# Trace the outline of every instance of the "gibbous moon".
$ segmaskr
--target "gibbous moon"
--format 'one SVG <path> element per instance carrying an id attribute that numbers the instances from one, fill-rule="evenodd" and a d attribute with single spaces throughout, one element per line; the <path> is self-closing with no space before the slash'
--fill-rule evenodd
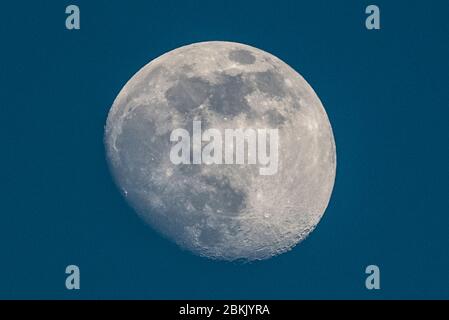
<path id="1" fill-rule="evenodd" d="M 311 86 L 293 69 L 275 56 L 250 46 L 237 43 L 213 41 L 193 44 L 170 51 L 147 64 L 128 81 L 115 100 L 108 116 L 105 131 L 106 152 L 111 171 L 126 200 L 148 224 L 181 247 L 201 256 L 223 260 L 257 260 L 266 259 L 289 250 L 308 236 L 319 222 L 328 204 L 334 184 L 336 168 L 336 150 L 331 126 L 324 108 Z M 175 143 L 170 138 L 173 131 L 182 128 L 191 133 L 194 121 L 201 121 L 202 131 L 213 128 L 222 133 L 227 129 L 277 129 L 279 141 L 277 171 L 270 175 L 260 175 L 261 164 L 206 164 L 174 164 L 169 155 Z"/>

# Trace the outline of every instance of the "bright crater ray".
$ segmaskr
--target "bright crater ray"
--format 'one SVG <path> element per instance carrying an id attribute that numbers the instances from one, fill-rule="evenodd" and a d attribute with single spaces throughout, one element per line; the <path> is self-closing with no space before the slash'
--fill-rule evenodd
<path id="1" fill-rule="evenodd" d="M 185 46 L 169 52 L 152 61 L 135 74 L 119 93 L 109 113 L 105 131 L 105 141 L 108 161 L 113 175 L 125 198 L 136 211 L 147 223 L 180 246 L 202 256 L 225 260 L 260 260 L 285 252 L 304 239 L 318 224 L 329 202 L 335 178 L 336 156 L 333 134 L 327 115 L 317 95 L 304 79 L 289 66 L 271 54 L 249 46 L 230 42 L 205 42 Z M 201 121 L 203 129 L 214 128 L 223 131 L 228 128 L 279 129 L 278 172 L 272 175 L 260 175 L 258 165 L 174 164 L 170 161 L 170 151 L 173 145 L 169 136 L 174 129 L 183 128 L 191 132 L 193 121 Z"/>

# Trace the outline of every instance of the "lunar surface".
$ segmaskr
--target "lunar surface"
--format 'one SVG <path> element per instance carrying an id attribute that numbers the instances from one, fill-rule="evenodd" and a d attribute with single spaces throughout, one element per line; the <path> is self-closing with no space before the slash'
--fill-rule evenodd
<path id="1" fill-rule="evenodd" d="M 147 64 L 131 78 L 118 95 L 109 113 L 105 130 L 105 142 L 108 162 L 116 182 L 128 202 L 147 223 L 183 248 L 203 257 L 224 260 L 257 260 L 266 259 L 289 250 L 308 236 L 319 222 L 328 204 L 334 184 L 336 165 L 336 153 L 332 129 L 323 106 L 312 88 L 297 72 L 275 56 L 253 47 L 237 43 L 213 41 L 193 44 L 170 51 Z M 258 164 L 174 164 L 170 158 L 170 151 L 174 144 L 169 137 L 176 128 L 183 128 L 192 133 L 193 120 L 201 121 L 203 130 L 214 128 L 222 132 L 227 128 L 279 129 L 278 171 L 271 175 L 260 175 Z"/>

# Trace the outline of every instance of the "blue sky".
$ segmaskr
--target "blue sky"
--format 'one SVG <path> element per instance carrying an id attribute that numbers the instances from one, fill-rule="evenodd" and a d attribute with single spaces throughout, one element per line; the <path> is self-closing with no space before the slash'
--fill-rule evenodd
<path id="1" fill-rule="evenodd" d="M 449 4 L 445 1 L 375 2 L 381 8 L 381 30 L 369 31 L 364 27 L 366 1 L 193 1 L 183 2 L 165 1 L 76 1 L 81 11 L 81 30 L 72 32 L 65 29 L 65 8 L 71 2 L 55 1 L 3 4 L 0 33 L 2 41 L 0 83 L 3 146 L 0 159 L 2 167 L 0 226 L 0 298 L 50 298 L 73 299 L 86 298 L 213 299 L 222 298 L 283 299 L 344 298 L 372 299 L 385 298 L 449 298 L 448 211 L 448 128 L 449 26 L 446 15 Z M 289 252 L 269 260 L 250 264 L 216 262 L 197 257 L 183 251 L 147 227 L 121 197 L 108 171 L 103 144 L 103 132 L 108 110 L 123 85 L 141 67 L 163 53 L 186 44 L 207 40 L 224 40 L 246 43 L 276 55 L 302 74 L 320 96 L 332 124 L 337 148 L 337 178 L 330 204 L 317 229 L 301 244 Z M 65 266 L 77 264 L 81 271 L 81 291 L 65 290 Z M 381 271 L 381 291 L 365 290 L 365 266 L 377 264 Z"/>

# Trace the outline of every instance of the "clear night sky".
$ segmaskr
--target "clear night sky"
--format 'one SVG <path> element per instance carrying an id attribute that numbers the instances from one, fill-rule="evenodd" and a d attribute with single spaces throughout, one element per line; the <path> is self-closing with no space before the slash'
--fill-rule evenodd
<path id="1" fill-rule="evenodd" d="M 0 239 L 0 298 L 236 298 L 302 299 L 307 298 L 449 298 L 449 170 L 449 89 L 449 42 L 448 1 L 442 1 L 121 1 L 8 1 L 1 4 L 0 24 L 1 172 Z M 209 40 L 225 40 L 245 43 L 274 54 L 302 74 L 319 95 L 331 121 L 337 146 L 337 178 L 330 204 L 317 229 L 302 243 L 287 253 L 265 261 L 248 264 L 215 262 L 186 253 L 147 227 L 121 197 L 108 171 L 103 142 L 103 130 L 109 108 L 123 85 L 141 67 L 163 53 L 186 44 Z M 381 9 L 381 31 L 368 31 L 365 27 L 365 6 L 376 3 Z M 81 268 L 81 291 L 68 291 L 65 287 L 65 266 L 75 264 Z M 65 30 L 65 6 L 78 4 L 81 11 L 81 31 Z M 365 266 L 377 264 L 381 270 L 381 291 L 365 290 Z"/>

